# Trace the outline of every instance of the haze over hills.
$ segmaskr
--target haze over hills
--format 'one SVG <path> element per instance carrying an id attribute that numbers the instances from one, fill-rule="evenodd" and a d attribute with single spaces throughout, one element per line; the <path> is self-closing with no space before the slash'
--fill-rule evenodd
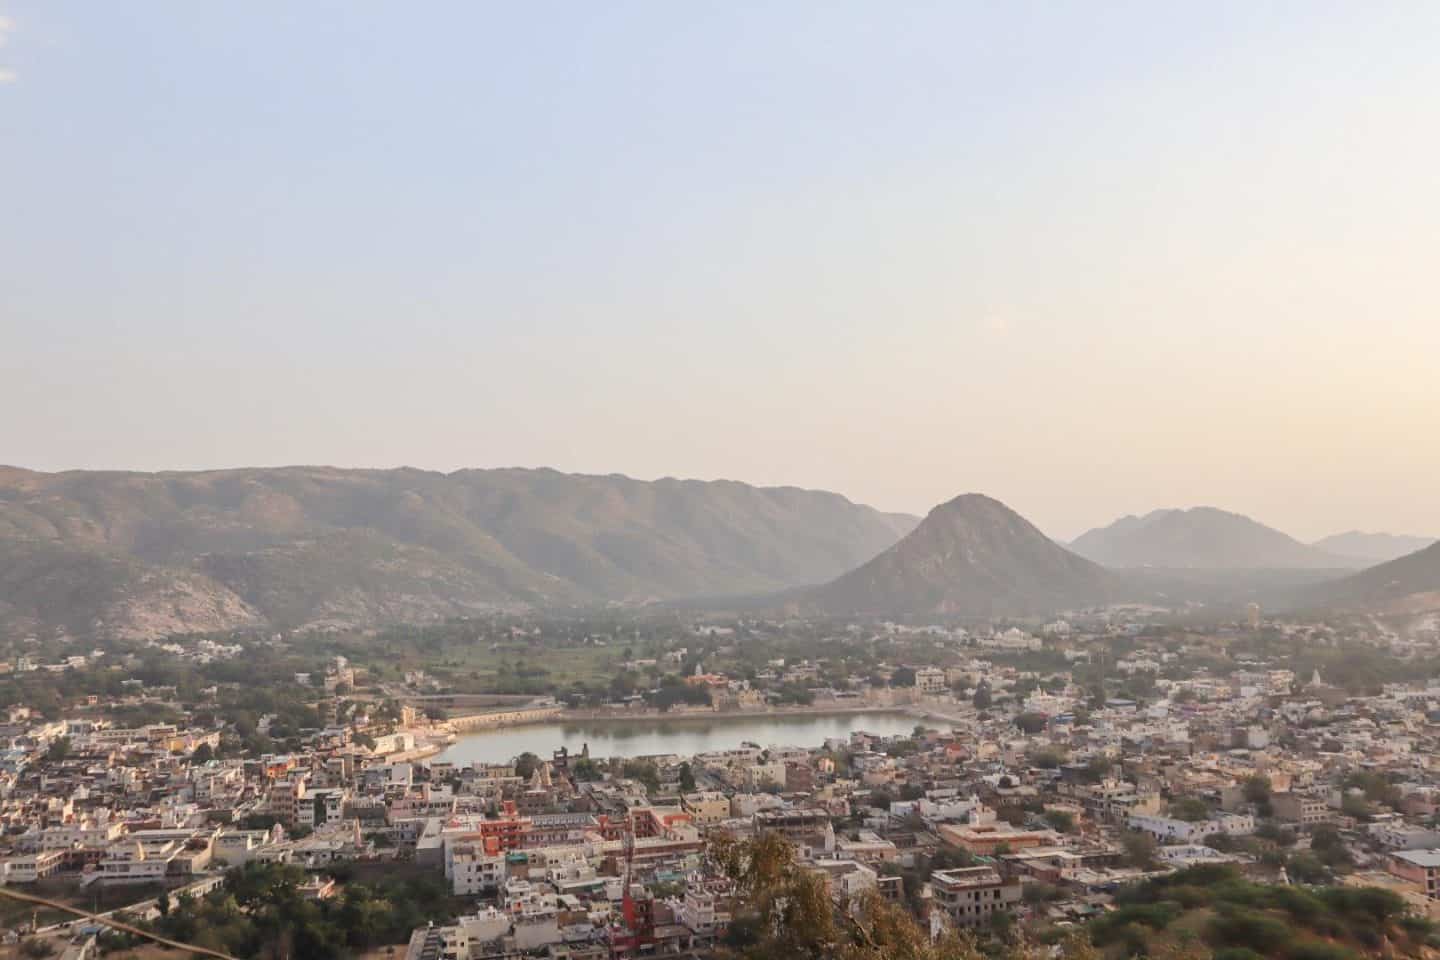
<path id="1" fill-rule="evenodd" d="M 1341 579 L 1312 587 L 1301 595 L 1305 607 L 1360 612 L 1411 614 L 1440 610 L 1440 542 L 1421 550 Z"/>
<path id="2" fill-rule="evenodd" d="M 1348 562 L 1235 514 L 1206 508 L 1129 517 L 1079 538 L 1072 554 L 997 500 L 971 493 L 936 507 L 923 521 L 857 505 L 836 494 L 722 481 L 640 480 L 517 469 L 436 472 L 305 467 L 164 473 L 75 472 L 48 474 L 0 466 L 0 632 L 138 637 L 255 627 L 318 628 L 417 622 L 513 607 L 787 594 L 802 611 L 820 614 L 927 614 L 963 617 L 1043 615 L 1111 600 L 1209 600 L 1315 581 Z M 1387 608 L 1440 594 L 1440 570 L 1407 556 L 1392 573 L 1369 572 L 1334 584 L 1336 603 Z M 1290 580 L 1250 582 L 1274 570 L 1297 572 Z M 1326 587 L 1305 587 L 1305 597 L 1323 602 Z M 1243 583 L 1202 580 L 1216 570 Z"/>
<path id="3" fill-rule="evenodd" d="M 1424 549 L 1436 542 L 1437 538 L 1355 531 L 1329 536 L 1313 543 L 1313 547 L 1333 556 L 1353 559 L 1359 565 L 1367 566 L 1387 562 Z"/>
<path id="4" fill-rule="evenodd" d="M 1088 531 L 1069 544 L 1076 553 L 1098 563 L 1115 568 L 1155 567 L 1159 568 L 1229 570 L 1252 569 L 1334 569 L 1364 566 L 1364 560 L 1336 555 L 1306 544 L 1243 515 L 1204 506 L 1187 509 L 1163 509 L 1141 516 L 1126 516 L 1107 526 Z"/>
<path id="5" fill-rule="evenodd" d="M 1066 608 L 1103 603 L 1121 587 L 1116 575 L 1058 545 L 1004 503 L 980 494 L 965 494 L 936 507 L 902 540 L 869 562 L 823 586 L 803 592 L 796 605 L 832 615 L 859 614 L 890 615 L 927 614 L 968 617 L 1044 615 Z"/>
<path id="6" fill-rule="evenodd" d="M 616 476 L 571 475 L 545 469 L 466 470 L 445 474 L 409 469 L 379 470 L 293 467 L 151 474 L 81 471 L 52 474 L 0 467 L 0 627 L 14 631 L 64 630 L 77 634 L 145 636 L 266 625 L 286 628 L 417 621 L 524 603 L 580 603 L 778 591 L 828 580 L 890 546 L 917 523 L 913 516 L 883 513 L 828 492 L 670 479 L 647 482 Z"/>

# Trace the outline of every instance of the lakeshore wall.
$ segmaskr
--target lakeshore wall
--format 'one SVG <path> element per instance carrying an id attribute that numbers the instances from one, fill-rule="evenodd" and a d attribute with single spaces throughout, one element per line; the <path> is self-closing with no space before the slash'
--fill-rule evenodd
<path id="1" fill-rule="evenodd" d="M 498 727 L 541 722 L 564 718 L 565 712 L 561 707 L 542 707 L 462 716 L 450 718 L 447 723 L 457 734 Z"/>

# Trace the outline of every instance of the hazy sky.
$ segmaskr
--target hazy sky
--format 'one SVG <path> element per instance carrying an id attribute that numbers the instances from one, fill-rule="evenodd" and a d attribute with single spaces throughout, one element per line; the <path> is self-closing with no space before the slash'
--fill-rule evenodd
<path id="1" fill-rule="evenodd" d="M 920 511 L 963 490 L 994 494 L 1062 538 L 1123 513 L 1203 503 L 1244 511 L 1304 538 L 1354 527 L 1440 535 L 1440 3 L 835 3 L 84 3 L 0 1 L 0 461 L 38 468 L 186 468 L 285 463 L 430 467 L 541 465 L 590 472 L 717 477 L 828 488 L 884 508 Z"/>

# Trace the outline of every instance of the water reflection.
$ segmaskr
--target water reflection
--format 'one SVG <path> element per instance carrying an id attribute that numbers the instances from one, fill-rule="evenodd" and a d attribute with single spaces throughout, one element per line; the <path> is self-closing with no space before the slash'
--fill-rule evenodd
<path id="1" fill-rule="evenodd" d="M 846 737 L 857 729 L 887 737 L 910 732 L 918 721 L 904 713 L 868 713 L 864 714 L 794 714 L 736 717 L 679 717 L 556 722 L 467 733 L 437 758 L 455 762 L 504 762 L 526 751 L 545 757 L 564 745 L 574 753 L 588 743 L 593 757 L 630 757 L 672 753 L 683 755 L 736 748 L 746 741 L 768 746 L 819 747 L 827 738 Z"/>

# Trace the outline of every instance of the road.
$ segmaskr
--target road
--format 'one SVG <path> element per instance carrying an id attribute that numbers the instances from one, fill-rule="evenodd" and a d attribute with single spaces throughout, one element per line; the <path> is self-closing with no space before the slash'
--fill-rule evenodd
<path id="1" fill-rule="evenodd" d="M 159 915 L 157 899 L 152 898 L 88 916 L 111 919 L 118 914 L 123 913 L 147 920 L 153 919 Z M 172 903 L 182 895 L 202 896 L 223 883 L 223 875 L 215 874 L 167 892 Z M 46 934 L 67 930 L 73 926 L 74 920 L 40 927 L 35 933 Z"/>

